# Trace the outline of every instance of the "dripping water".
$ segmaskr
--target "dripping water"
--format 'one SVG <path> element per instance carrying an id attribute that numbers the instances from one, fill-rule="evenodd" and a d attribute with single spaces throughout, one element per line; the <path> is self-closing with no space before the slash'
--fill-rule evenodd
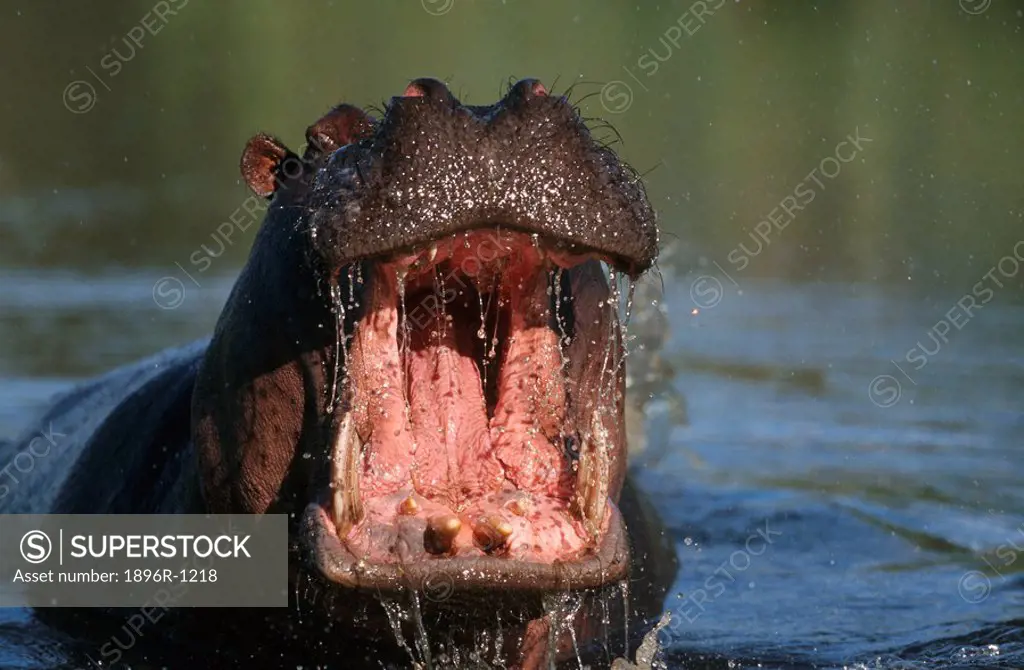
<path id="1" fill-rule="evenodd" d="M 506 664 L 504 657 L 504 636 L 500 609 L 496 613 L 496 625 L 495 650 L 495 654 L 493 658 L 493 663 L 495 667 L 504 668 Z"/>
<path id="2" fill-rule="evenodd" d="M 563 633 L 569 633 L 579 669 L 584 668 L 576 636 L 575 624 L 577 616 L 584 602 L 584 594 L 577 592 L 562 591 L 545 595 L 543 599 L 543 606 L 548 624 L 548 646 L 546 654 L 546 660 L 549 668 L 554 669 L 558 641 Z"/>
<path id="3" fill-rule="evenodd" d="M 448 344 L 449 315 L 447 311 L 447 295 L 445 279 L 442 275 L 440 264 L 435 267 L 434 278 L 435 311 L 436 339 L 438 362 L 443 357 L 446 363 L 445 368 L 449 378 L 449 388 L 455 389 L 460 387 L 456 378 L 457 369 L 452 360 L 454 356 Z M 457 429 L 454 412 L 446 411 L 444 416 L 445 424 L 439 431 L 444 431 L 444 437 L 443 444 L 448 445 L 454 445 L 457 438 Z M 448 481 L 456 481 L 458 466 L 455 460 L 457 450 L 453 448 L 445 448 L 445 454 L 447 461 L 447 473 Z M 468 246 L 468 237 L 466 242 Z"/>
<path id="4" fill-rule="evenodd" d="M 404 401 L 406 424 L 411 425 L 411 410 L 407 381 L 410 375 L 410 341 L 411 331 L 409 325 L 406 301 L 406 286 L 407 270 L 403 268 L 396 271 L 396 280 L 399 303 L 399 334 L 400 338 L 399 353 L 399 363 L 403 372 L 402 377 L 405 388 L 401 391 Z M 415 443 L 412 448 L 415 450 Z"/>
<path id="5" fill-rule="evenodd" d="M 609 385 L 608 398 L 613 397 L 615 390 L 615 382 L 624 357 L 622 350 L 623 329 L 620 319 L 621 310 L 620 305 L 621 300 L 620 275 L 616 270 L 610 270 L 610 295 L 608 308 L 610 317 L 610 336 L 611 368 L 609 372 Z"/>
<path id="6" fill-rule="evenodd" d="M 499 266 L 499 270 L 495 273 L 491 292 L 488 298 L 488 312 L 490 309 L 491 301 L 496 300 L 494 324 L 494 329 L 488 342 L 490 347 L 485 358 L 485 367 L 496 359 L 499 345 L 498 336 L 503 309 L 504 301 L 502 294 L 502 282 L 503 266 Z"/>
<path id="7" fill-rule="evenodd" d="M 352 264 L 347 267 L 348 290 L 347 305 L 342 293 L 342 288 L 337 282 L 331 281 L 329 293 L 335 328 L 335 349 L 328 407 L 328 415 L 332 414 L 338 402 L 338 389 L 343 383 L 343 375 L 347 375 L 349 367 L 348 350 L 350 337 L 346 332 L 346 314 L 354 313 L 359 306 L 356 296 L 356 284 L 362 285 L 362 264 Z"/>
<path id="8" fill-rule="evenodd" d="M 302 597 L 305 593 L 300 594 L 301 583 L 306 572 L 299 570 L 296 576 L 294 592 L 296 614 L 298 623 L 301 624 L 303 615 L 302 610 Z"/>
<path id="9" fill-rule="evenodd" d="M 341 372 L 341 362 L 343 357 L 345 361 L 345 369 L 348 369 L 347 351 L 344 333 L 345 315 L 345 306 L 341 294 L 341 290 L 337 283 L 331 282 L 330 291 L 332 309 L 335 319 L 335 347 L 333 373 L 331 377 L 330 399 L 328 405 L 328 416 L 333 415 L 337 400 L 338 390 Z"/>
<path id="10" fill-rule="evenodd" d="M 637 284 L 636 280 L 632 277 L 627 277 L 628 286 L 628 290 L 625 314 L 623 324 L 624 331 L 630 324 L 634 304 L 635 292 Z"/>
<path id="11" fill-rule="evenodd" d="M 555 317 L 559 333 L 559 350 L 563 374 L 568 368 L 568 361 L 567 350 L 571 342 L 562 313 L 562 306 L 563 300 L 567 299 L 567 296 L 563 297 L 562 289 L 563 271 L 562 267 L 556 267 L 549 275 L 549 285 L 554 294 L 555 303 Z"/>
<path id="12" fill-rule="evenodd" d="M 609 296 L 607 300 L 599 303 L 599 307 L 604 308 L 608 318 L 608 330 L 600 373 L 598 379 L 598 400 L 604 400 L 595 407 L 595 411 L 603 411 L 602 407 L 614 407 L 616 400 L 613 396 L 615 391 L 615 382 L 620 361 L 618 354 L 620 344 L 619 301 L 620 294 L 618 282 L 618 273 L 613 269 L 609 267 Z M 605 379 L 608 374 L 607 388 Z"/>
<path id="13" fill-rule="evenodd" d="M 600 621 L 603 639 L 603 647 L 610 666 L 610 651 L 611 643 L 610 639 L 611 621 L 610 601 L 612 596 L 611 591 L 606 588 L 601 590 L 598 600 L 600 604 L 601 614 Z"/>
<path id="14" fill-rule="evenodd" d="M 623 341 L 622 350 L 622 360 L 619 365 L 624 367 L 625 359 L 629 354 L 630 349 L 629 344 L 636 336 L 630 336 L 628 332 L 631 321 L 636 288 L 636 279 L 627 276 L 628 290 L 624 317 L 621 324 L 621 333 Z"/>
<path id="15" fill-rule="evenodd" d="M 482 287 L 478 287 L 477 295 L 480 313 L 480 326 L 477 332 L 477 337 L 483 341 L 484 348 L 481 373 L 482 379 L 482 388 L 487 389 L 488 383 L 489 365 L 496 354 L 497 346 L 496 336 L 498 319 L 500 318 L 500 311 L 495 316 L 495 336 L 488 340 L 486 331 L 487 315 L 489 315 L 496 288 L 497 276 L 495 276 L 495 283 L 492 283 L 491 291 L 487 293 L 487 300 L 485 305 Z"/>
<path id="16" fill-rule="evenodd" d="M 500 328 L 502 309 L 505 304 L 502 294 L 502 277 L 504 273 L 507 261 L 504 257 L 497 259 L 494 271 L 492 275 L 492 281 L 485 311 L 490 314 L 492 302 L 496 300 L 494 312 L 494 327 L 490 338 L 486 338 L 486 321 L 484 317 L 481 318 L 481 327 L 479 332 L 485 341 L 483 365 L 484 371 L 484 383 L 483 388 L 487 388 L 486 380 L 489 366 L 497 356 L 499 342 L 497 334 Z M 505 249 L 500 245 L 501 231 L 500 225 L 495 231 L 498 240 L 499 248 Z"/>
<path id="17" fill-rule="evenodd" d="M 572 624 L 582 603 L 582 595 L 576 594 L 578 599 L 573 612 L 568 618 L 570 623 L 566 626 L 570 636 L 574 652 L 580 670 L 584 669 L 576 633 L 576 626 Z"/>
<path id="18" fill-rule="evenodd" d="M 418 592 L 412 590 L 408 604 L 395 598 L 382 597 L 379 601 L 385 612 L 396 643 L 410 659 L 409 667 L 420 670 L 467 668 L 508 668 L 504 645 L 505 630 L 500 612 L 496 612 L 495 627 L 474 632 L 472 641 L 467 644 L 459 643 L 450 637 L 446 640 L 435 640 L 433 647 L 429 639 Z M 557 593 L 546 597 L 544 606 L 546 614 L 556 631 L 556 638 L 566 631 L 570 634 L 576 648 L 574 622 L 584 600 L 583 594 Z M 413 626 L 412 639 L 408 638 L 406 630 L 410 622 Z M 549 667 L 553 668 L 554 658 L 549 652 L 548 659 Z M 577 649 L 578 660 L 581 655 Z"/>
<path id="19" fill-rule="evenodd" d="M 545 615 L 548 621 L 548 642 L 545 656 L 545 660 L 550 670 L 554 670 L 555 666 L 554 662 L 555 652 L 557 648 L 557 640 L 558 626 L 557 621 L 558 605 L 553 596 L 545 596 L 543 604 Z"/>
<path id="20" fill-rule="evenodd" d="M 350 308 L 355 309 L 358 305 L 355 298 L 355 288 L 357 283 L 361 286 L 363 282 L 362 273 L 362 263 L 357 263 L 352 266 L 350 266 L 348 274 L 349 280 L 349 302 Z"/>
<path id="21" fill-rule="evenodd" d="M 408 613 L 403 607 L 401 603 L 386 597 L 381 597 L 380 602 L 385 612 L 397 644 L 406 652 L 410 659 L 412 667 L 418 670 L 423 670 L 423 666 L 418 660 L 414 651 L 408 644 L 402 629 L 402 622 L 408 618 Z"/>
<path id="22" fill-rule="evenodd" d="M 411 593 L 411 615 L 416 628 L 416 635 L 415 644 L 427 668 L 432 668 L 431 652 L 429 640 L 423 620 L 418 593 L 414 589 Z"/>
<path id="23" fill-rule="evenodd" d="M 629 579 L 624 579 L 619 584 L 619 588 L 622 596 L 623 610 L 624 614 L 623 618 L 624 626 L 624 655 L 628 657 L 629 649 L 629 630 L 630 608 Z"/>

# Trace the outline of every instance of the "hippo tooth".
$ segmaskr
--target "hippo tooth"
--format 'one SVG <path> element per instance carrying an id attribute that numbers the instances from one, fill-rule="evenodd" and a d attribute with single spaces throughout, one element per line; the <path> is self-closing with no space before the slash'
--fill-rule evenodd
<path id="1" fill-rule="evenodd" d="M 436 243 L 430 245 L 428 252 L 428 262 L 432 264 L 438 254 L 438 249 Z"/>
<path id="2" fill-rule="evenodd" d="M 530 511 L 531 507 L 530 501 L 525 498 L 516 498 L 507 503 L 506 507 L 511 513 L 517 516 L 524 517 Z"/>
<path id="3" fill-rule="evenodd" d="M 409 516 L 415 515 L 419 510 L 421 508 L 411 493 L 410 495 L 401 502 L 399 506 L 399 514 Z"/>
<path id="4" fill-rule="evenodd" d="M 506 545 L 513 532 L 512 525 L 499 516 L 493 515 L 479 520 L 474 527 L 474 538 L 476 542 L 484 551 L 489 553 L 501 548 Z"/>
<path id="5" fill-rule="evenodd" d="M 608 435 L 600 416 L 600 411 L 595 411 L 593 415 L 590 435 L 586 436 L 578 463 L 576 491 L 570 508 L 577 518 L 582 521 L 587 530 L 595 539 L 598 535 L 606 508 L 606 500 L 608 495 L 610 466 L 609 461 Z"/>
<path id="6" fill-rule="evenodd" d="M 359 470 L 357 463 L 361 451 L 358 436 L 353 428 L 350 412 L 345 414 L 337 430 L 332 451 L 332 469 L 331 478 L 333 489 L 333 518 L 339 537 L 344 537 L 352 527 L 362 519 L 363 511 L 359 491 Z"/>
<path id="7" fill-rule="evenodd" d="M 424 546 L 427 551 L 433 554 L 443 554 L 451 552 L 454 545 L 454 540 L 461 530 L 463 524 L 457 516 L 450 514 L 442 514 L 431 517 L 428 521 L 424 534 Z"/>

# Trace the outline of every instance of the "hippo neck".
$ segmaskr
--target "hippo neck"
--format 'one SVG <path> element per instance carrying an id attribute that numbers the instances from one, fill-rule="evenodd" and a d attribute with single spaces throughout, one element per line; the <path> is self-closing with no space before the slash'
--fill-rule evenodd
<path id="1" fill-rule="evenodd" d="M 303 495 L 312 458 L 302 459 L 303 454 L 316 454 L 313 445 L 320 442 L 329 370 L 333 369 L 337 332 L 326 273 L 319 273 L 304 245 L 303 234 L 296 229 L 284 208 L 272 208 L 259 232 L 250 257 L 225 306 L 198 375 L 192 402 L 192 434 L 196 447 L 202 492 L 208 512 L 260 513 L 294 511 L 295 498 Z"/>

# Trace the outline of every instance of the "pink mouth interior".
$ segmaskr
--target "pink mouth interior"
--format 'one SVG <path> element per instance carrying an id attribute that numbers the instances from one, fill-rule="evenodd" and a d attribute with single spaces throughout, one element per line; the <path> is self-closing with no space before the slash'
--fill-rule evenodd
<path id="1" fill-rule="evenodd" d="M 574 558 L 593 545 L 593 538 L 570 508 L 576 482 L 575 429 L 571 424 L 563 349 L 568 340 L 561 322 L 552 312 L 552 300 L 569 300 L 559 294 L 556 272 L 576 259 L 552 253 L 527 234 L 482 230 L 439 241 L 434 247 L 375 265 L 366 283 L 367 308 L 347 352 L 353 426 L 362 446 L 357 464 L 362 514 L 340 539 L 354 555 L 373 562 L 394 563 L 436 557 L 498 555 L 517 560 L 550 563 Z M 431 520 L 455 517 L 462 523 L 440 550 L 429 541 Z"/>

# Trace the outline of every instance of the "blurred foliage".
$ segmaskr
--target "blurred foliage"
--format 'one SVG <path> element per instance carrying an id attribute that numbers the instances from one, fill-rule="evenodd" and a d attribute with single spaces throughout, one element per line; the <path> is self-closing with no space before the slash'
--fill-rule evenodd
<path id="1" fill-rule="evenodd" d="M 294 3 L 176 0 L 179 12 L 146 36 L 114 77 L 101 64 L 114 48 L 129 54 L 127 37 L 144 19 L 153 24 L 153 2 L 6 2 L 0 12 L 0 41 L 3 57 L 0 150 L 0 261 L 8 266 L 73 268 L 91 272 L 134 266 L 170 267 L 184 262 L 247 197 L 236 170 L 241 147 L 254 132 L 266 129 L 296 147 L 307 124 L 339 100 L 380 107 L 416 75 L 442 77 L 465 102 L 491 103 L 515 77 L 535 76 L 560 93 L 571 88 L 585 115 L 609 120 L 625 142 L 616 149 L 646 177 L 667 238 L 680 241 L 670 262 L 685 270 L 701 266 L 737 269 L 726 258 L 742 242 L 755 249 L 749 234 L 849 133 L 873 139 L 784 230 L 773 231 L 765 248 L 742 273 L 805 280 L 885 281 L 963 293 L 1024 236 L 1024 180 L 1019 163 L 1024 147 L 1024 4 L 1004 0 L 778 3 L 726 0 L 624 3 L 463 0 Z M 80 79 L 96 84 L 97 104 L 86 114 L 71 114 L 61 101 L 66 85 Z M 633 89 L 631 105 L 615 114 L 602 108 L 602 83 L 620 79 Z M 244 260 L 253 226 L 229 250 L 218 271 L 233 272 Z M 1020 290 L 1024 270 L 1010 283 Z"/>

